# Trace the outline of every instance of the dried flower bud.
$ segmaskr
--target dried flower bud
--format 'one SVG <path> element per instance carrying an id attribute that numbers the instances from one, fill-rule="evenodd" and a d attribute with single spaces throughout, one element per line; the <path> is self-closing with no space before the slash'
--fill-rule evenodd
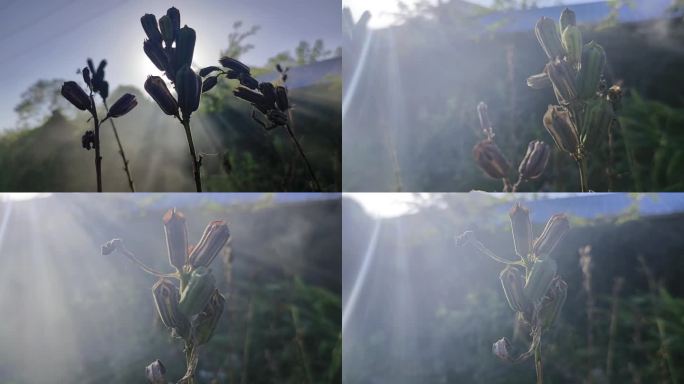
<path id="1" fill-rule="evenodd" d="M 194 268 L 201 267 L 208 267 L 214 259 L 228 242 L 230 238 L 230 232 L 228 226 L 225 221 L 217 220 L 208 224 L 198 244 L 193 249 L 189 256 L 189 262 Z"/>
<path id="2" fill-rule="evenodd" d="M 546 297 L 542 300 L 539 317 L 542 323 L 542 327 L 546 329 L 550 328 L 554 323 L 561 311 L 567 297 L 567 283 L 558 277 L 552 282 Z"/>
<path id="3" fill-rule="evenodd" d="M 524 295 L 534 304 L 539 303 L 541 299 L 545 296 L 556 274 L 557 268 L 556 262 L 552 259 L 542 260 L 541 259 L 535 261 L 532 267 L 526 284 L 524 288 Z"/>
<path id="4" fill-rule="evenodd" d="M 552 86 L 551 82 L 548 76 L 544 71 L 542 73 L 531 76 L 527 78 L 527 84 L 530 88 L 537 89 L 542 89 Z"/>
<path id="5" fill-rule="evenodd" d="M 548 109 L 544 116 L 543 121 L 545 127 L 552 137 L 559 148 L 573 155 L 577 153 L 579 142 L 578 132 L 568 110 L 565 107 L 549 105 Z"/>
<path id="6" fill-rule="evenodd" d="M 155 302 L 160 318 L 165 326 L 174 330 L 179 335 L 186 338 L 189 334 L 190 328 L 190 324 L 186 316 L 180 310 L 180 297 L 178 289 L 169 279 L 162 278 L 154 285 L 152 289 Z"/>
<path id="7" fill-rule="evenodd" d="M 69 81 L 64 83 L 61 89 L 61 95 L 69 101 L 73 105 L 80 110 L 91 110 L 91 102 L 90 97 L 86 93 L 75 81 Z"/>
<path id="8" fill-rule="evenodd" d="M 254 78 L 248 74 L 244 73 L 241 73 L 238 77 L 240 84 L 248 88 L 253 90 L 257 88 L 259 84 L 259 82 Z"/>
<path id="9" fill-rule="evenodd" d="M 554 60 L 557 58 L 562 58 L 565 54 L 561 41 L 559 31 L 555 23 L 552 19 L 543 16 L 537 23 L 535 27 L 535 34 L 541 46 L 549 59 Z"/>
<path id="10" fill-rule="evenodd" d="M 82 147 L 87 150 L 94 148 L 95 140 L 95 135 L 94 131 L 90 130 L 87 130 L 82 137 Z"/>
<path id="11" fill-rule="evenodd" d="M 549 62 L 546 66 L 545 71 L 549 78 L 553 86 L 555 94 L 561 103 L 567 103 L 573 101 L 577 96 L 577 91 L 575 85 L 575 75 L 573 74 L 571 69 L 566 62 L 559 60 Z"/>
<path id="12" fill-rule="evenodd" d="M 287 88 L 286 88 L 282 86 L 277 86 L 275 90 L 276 92 L 276 97 L 275 101 L 277 106 L 279 110 L 284 112 L 288 110 L 290 107 Z"/>
<path id="13" fill-rule="evenodd" d="M 202 78 L 194 72 L 188 65 L 184 65 L 176 74 L 176 89 L 178 96 L 178 105 L 185 117 L 189 117 L 191 113 L 197 110 L 199 106 L 202 90 Z M 183 35 L 183 29 L 181 29 L 181 35 Z"/>
<path id="14" fill-rule="evenodd" d="M 551 254 L 552 251 L 563 238 L 570 228 L 568 218 L 563 214 L 554 214 L 548 221 L 542 233 L 535 241 L 533 245 L 533 253 L 540 258 L 544 258 Z"/>
<path id="15" fill-rule="evenodd" d="M 493 354 L 502 360 L 508 362 L 512 361 L 511 353 L 510 355 L 511 346 L 510 342 L 504 337 L 493 344 L 492 349 Z"/>
<path id="16" fill-rule="evenodd" d="M 615 113 L 621 109 L 621 104 L 623 93 L 623 91 L 620 85 L 613 85 L 608 89 L 607 94 L 607 99 L 611 104 Z"/>
<path id="17" fill-rule="evenodd" d="M 248 66 L 237 60 L 226 56 L 227 57 L 222 57 L 219 61 L 222 66 L 231 70 L 239 74 L 250 74 L 250 69 Z"/>
<path id="18" fill-rule="evenodd" d="M 146 377 L 151 384 L 167 384 L 166 376 L 165 378 L 166 369 L 160 360 L 156 360 L 148 365 L 145 369 L 145 373 Z"/>
<path id="19" fill-rule="evenodd" d="M 167 211 L 163 217 L 169 261 L 171 265 L 179 271 L 182 271 L 184 265 L 186 264 L 188 255 L 187 256 L 188 248 L 187 229 L 184 215 L 174 208 Z"/>
<path id="20" fill-rule="evenodd" d="M 174 7 L 172 7 L 167 10 L 166 16 L 168 16 L 172 23 L 173 28 L 174 32 L 174 39 L 177 39 L 180 29 L 181 21 L 180 17 L 180 13 L 178 9 Z"/>
<path id="21" fill-rule="evenodd" d="M 167 56 L 160 44 L 149 40 L 145 40 L 143 45 L 144 51 L 147 56 L 152 62 L 160 71 L 164 71 L 168 69 L 169 65 Z"/>
<path id="22" fill-rule="evenodd" d="M 179 32 L 176 44 L 175 57 L 175 64 L 177 68 L 181 68 L 184 66 L 191 66 L 193 57 L 196 38 L 195 30 L 185 25 Z"/>
<path id="23" fill-rule="evenodd" d="M 541 176 L 546 167 L 551 152 L 549 146 L 543 142 L 538 140 L 533 140 L 528 145 L 527 151 L 518 168 L 519 174 L 522 179 L 529 180 L 535 179 Z"/>
<path id="24" fill-rule="evenodd" d="M 559 25 L 560 23 L 560 30 L 561 32 L 565 30 L 568 26 L 575 26 L 576 24 L 576 17 L 575 12 L 569 9 L 570 8 L 565 8 L 562 12 L 560 16 Z"/>
<path id="25" fill-rule="evenodd" d="M 175 38 L 175 33 L 174 29 L 173 22 L 168 15 L 163 15 L 159 20 L 159 26 L 161 33 L 163 39 L 166 47 L 171 47 Z"/>
<path id="26" fill-rule="evenodd" d="M 213 76 L 205 79 L 202 84 L 202 93 L 204 93 L 210 90 L 217 85 L 217 80 L 218 82 L 217 76 Z"/>
<path id="27" fill-rule="evenodd" d="M 141 17 L 141 23 L 144 30 L 149 40 L 156 43 L 162 43 L 162 37 L 158 27 L 157 21 L 155 15 L 151 14 L 146 14 Z"/>
<path id="28" fill-rule="evenodd" d="M 237 87 L 233 92 L 234 96 L 256 105 L 265 105 L 265 101 L 264 96 L 259 93 L 250 90 L 250 89 L 243 87 Z"/>
<path id="29" fill-rule="evenodd" d="M 499 275 L 504 293 L 511 309 L 517 312 L 525 312 L 529 307 L 529 302 L 524 295 L 523 290 L 525 283 L 525 278 L 522 272 L 519 268 L 509 265 Z"/>
<path id="30" fill-rule="evenodd" d="M 527 257 L 531 250 L 533 238 L 531 224 L 529 216 L 529 210 L 521 205 L 520 203 L 516 203 L 509 213 L 513 238 L 516 252 L 519 257 Z"/>
<path id="31" fill-rule="evenodd" d="M 86 67 L 82 69 L 82 74 L 84 82 L 86 83 L 89 88 L 92 88 L 92 84 L 91 73 L 88 67 Z"/>
<path id="32" fill-rule="evenodd" d="M 224 309 L 225 299 L 216 288 L 213 293 L 209 301 L 202 312 L 201 311 L 193 322 L 192 335 L 195 345 L 201 345 L 207 343 L 212 337 Z"/>
<path id="33" fill-rule="evenodd" d="M 111 107 L 107 116 L 103 121 L 109 118 L 117 118 L 122 116 L 126 114 L 132 110 L 138 104 L 136 98 L 133 94 L 127 93 L 119 98 Z"/>
<path id="34" fill-rule="evenodd" d="M 476 144 L 473 149 L 473 155 L 476 162 L 483 171 L 492 178 L 499 179 L 505 178 L 510 169 L 510 165 L 496 144 L 492 140 L 485 139 Z"/>
<path id="35" fill-rule="evenodd" d="M 178 105 L 175 99 L 168 89 L 163 79 L 158 76 L 149 76 L 146 81 L 144 87 L 148 93 L 157 103 L 164 113 L 170 116 L 178 116 Z"/>
<path id="36" fill-rule="evenodd" d="M 592 41 L 587 44 L 583 47 L 582 64 L 578 76 L 578 90 L 580 98 L 584 99 L 588 99 L 595 96 L 602 74 L 606 59 L 605 51 L 603 50 L 602 46 Z"/>
<path id="37" fill-rule="evenodd" d="M 615 117 L 611 103 L 605 99 L 598 99 L 587 104 L 585 108 L 582 123 L 582 129 L 580 135 L 581 141 L 585 149 L 590 150 L 594 149 L 603 139 L 610 125 Z"/>
<path id="38" fill-rule="evenodd" d="M 580 31 L 577 26 L 570 25 L 563 30 L 562 35 L 562 42 L 563 46 L 566 51 L 566 61 L 576 68 L 578 68 L 580 63 L 583 49 L 582 35 Z"/>
<path id="39" fill-rule="evenodd" d="M 203 266 L 199 266 L 191 274 L 187 284 L 181 293 L 178 309 L 187 317 L 191 317 L 203 310 L 211 297 L 215 289 L 215 280 L 209 269 Z"/>
<path id="40" fill-rule="evenodd" d="M 202 77 L 205 77 L 211 73 L 216 71 L 220 71 L 221 70 L 219 67 L 215 66 L 209 66 L 203 68 L 199 71 L 199 75 Z"/>

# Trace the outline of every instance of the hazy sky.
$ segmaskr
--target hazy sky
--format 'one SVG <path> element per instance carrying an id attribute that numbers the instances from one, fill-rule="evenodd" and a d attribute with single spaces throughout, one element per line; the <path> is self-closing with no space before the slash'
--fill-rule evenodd
<path id="1" fill-rule="evenodd" d="M 157 0 L 49 0 L 0 0 L 0 130 L 14 126 L 17 119 L 13 109 L 19 101 L 21 93 L 38 79 L 63 78 L 78 80 L 77 69 L 84 66 L 87 57 L 92 57 L 96 62 L 105 57 L 109 62 L 106 75 L 112 89 L 121 84 L 132 84 L 141 88 L 148 74 L 159 73 L 143 53 L 142 44 L 145 37 L 139 18 L 147 12 L 159 16 L 165 14 L 167 7 L 176 6 L 181 12 L 181 25 L 187 24 L 197 30 L 197 43 L 195 51 L 195 63 L 204 66 L 216 63 L 220 50 L 227 47 L 227 37 L 234 21 L 243 20 L 246 26 L 261 25 L 261 30 L 250 41 L 256 48 L 242 58 L 249 64 L 262 65 L 269 57 L 286 50 L 293 50 L 300 40 L 323 39 L 332 50 L 341 44 L 340 0 L 179 0 L 175 1 Z"/>

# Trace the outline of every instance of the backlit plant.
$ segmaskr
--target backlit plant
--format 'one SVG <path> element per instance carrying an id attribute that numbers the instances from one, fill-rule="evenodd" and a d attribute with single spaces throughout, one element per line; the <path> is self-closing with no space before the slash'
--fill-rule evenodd
<path id="1" fill-rule="evenodd" d="M 489 117 L 487 104 L 480 102 L 477 107 L 479 119 L 482 131 L 486 138 L 478 142 L 473 148 L 473 156 L 478 166 L 489 176 L 496 179 L 501 179 L 503 183 L 503 192 L 516 192 L 522 182 L 536 179 L 540 177 L 544 171 L 547 165 L 550 153 L 549 146 L 543 142 L 538 140 L 534 140 L 529 143 L 527 150 L 518 168 L 517 182 L 513 183 L 511 181 L 510 175 L 512 171 L 510 164 L 494 141 L 494 133 Z"/>
<path id="2" fill-rule="evenodd" d="M 161 272 L 147 266 L 125 247 L 121 239 L 113 239 L 102 246 L 102 255 L 108 255 L 116 251 L 130 259 L 148 273 L 159 278 L 152 288 L 153 297 L 161 321 L 171 332 L 172 337 L 183 340 L 186 362 L 186 373 L 177 383 L 182 384 L 196 384 L 196 370 L 199 359 L 199 347 L 210 341 L 224 309 L 225 299 L 216 287 L 215 279 L 209 266 L 230 240 L 230 234 L 226 221 L 213 221 L 208 224 L 199 242 L 194 246 L 189 245 L 185 218 L 182 213 L 173 209 L 166 212 L 163 218 L 165 230 L 169 263 L 176 271 L 169 273 Z M 147 379 L 154 384 L 167 383 L 165 366 L 157 359 L 146 368 Z"/>
<path id="3" fill-rule="evenodd" d="M 134 95 L 127 93 L 122 96 L 108 109 L 105 117 L 101 122 L 99 119 L 93 93 L 98 92 L 102 95 L 104 91 L 108 96 L 108 83 L 104 82 L 104 60 L 95 72 L 91 74 L 90 63 L 88 67 L 83 68 L 81 72 L 85 83 L 90 93 L 86 93 L 76 81 L 69 81 L 64 83 L 61 89 L 61 94 L 65 98 L 73 105 L 80 110 L 89 112 L 93 121 L 94 130 L 87 130 L 82 137 L 82 145 L 86 150 L 95 149 L 95 163 L 97 191 L 102 193 L 102 180 L 101 163 L 102 159 L 100 147 L 100 129 L 101 123 L 108 119 L 112 119 L 125 115 L 137 105 L 137 101 Z M 107 98 L 104 96 L 103 101 Z"/>
<path id="4" fill-rule="evenodd" d="M 485 255 L 506 266 L 499 275 L 505 296 L 510 307 L 516 314 L 518 322 L 529 331 L 531 341 L 525 351 L 515 355 L 510 341 L 505 337 L 495 342 L 492 348 L 493 353 L 502 360 L 513 363 L 522 362 L 534 355 L 537 384 L 543 384 L 542 345 L 542 334 L 553 325 L 563 307 L 567 294 L 567 284 L 557 273 L 557 263 L 551 256 L 554 249 L 569 230 L 569 222 L 564 214 L 553 215 L 548 221 L 542 233 L 534 240 L 528 209 L 517 203 L 509 213 L 514 245 L 514 252 L 519 260 L 510 260 L 497 255 L 480 242 L 471 230 L 457 237 L 456 246 L 469 244 Z"/>
<path id="5" fill-rule="evenodd" d="M 606 55 L 602 46 L 593 41 L 584 45 L 581 32 L 576 25 L 575 13 L 567 8 L 561 13 L 559 26 L 551 18 L 542 17 L 535 26 L 535 34 L 548 59 L 543 72 L 529 77 L 526 83 L 533 89 L 553 88 L 558 104 L 549 106 L 543 118 L 543 124 L 554 140 L 559 149 L 569 154 L 578 163 L 581 191 L 589 191 L 587 168 L 587 158 L 607 136 L 608 131 L 615 118 L 616 105 L 621 95 L 620 86 L 614 86 L 608 89 L 603 74 L 606 59 Z"/>

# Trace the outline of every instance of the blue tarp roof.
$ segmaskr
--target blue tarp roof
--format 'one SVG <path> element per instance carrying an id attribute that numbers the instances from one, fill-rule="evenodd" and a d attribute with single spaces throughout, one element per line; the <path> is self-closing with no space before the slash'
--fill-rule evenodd
<path id="1" fill-rule="evenodd" d="M 569 7 L 576 13 L 578 24 L 597 24 L 607 19 L 613 8 L 605 1 L 591 3 L 555 6 L 540 8 L 535 8 L 524 10 L 495 12 L 485 16 L 480 19 L 484 26 L 497 26 L 497 32 L 513 32 L 530 31 L 530 26 L 534 25 L 543 16 L 557 20 L 563 9 Z M 644 22 L 681 16 L 682 12 L 671 12 L 672 0 L 633 0 L 630 4 L 622 5 L 618 10 L 617 21 L 623 23 Z"/>
<path id="2" fill-rule="evenodd" d="M 287 86 L 291 89 L 301 88 L 311 86 L 319 83 L 329 76 L 341 76 L 342 59 L 337 57 L 310 64 L 290 68 L 288 75 Z M 271 82 L 279 79 L 279 73 L 276 71 L 256 77 L 261 82 Z"/>

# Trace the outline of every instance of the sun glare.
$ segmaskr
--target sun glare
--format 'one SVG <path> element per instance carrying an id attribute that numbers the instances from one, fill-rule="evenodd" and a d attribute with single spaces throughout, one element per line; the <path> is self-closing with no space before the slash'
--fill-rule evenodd
<path id="1" fill-rule="evenodd" d="M 400 216 L 414 212 L 417 209 L 416 204 L 419 200 L 419 196 L 415 194 L 403 193 L 352 193 L 347 196 L 349 196 L 360 204 L 361 204 L 365 211 L 376 218 L 387 218 Z"/>
<path id="2" fill-rule="evenodd" d="M 2 193 L 0 196 L 0 200 L 5 201 L 23 201 L 46 197 L 52 194 L 48 193 Z"/>

